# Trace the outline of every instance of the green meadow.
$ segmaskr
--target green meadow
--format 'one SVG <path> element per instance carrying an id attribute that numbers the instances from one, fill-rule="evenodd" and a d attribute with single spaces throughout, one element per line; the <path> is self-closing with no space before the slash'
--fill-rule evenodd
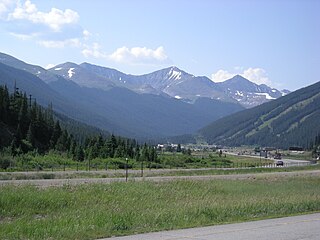
<path id="1" fill-rule="evenodd" d="M 307 177 L 285 177 L 278 176 L 241 180 L 210 180 L 200 181 L 194 180 L 159 182 L 120 182 L 108 184 L 98 184 L 42 188 L 38 188 L 31 186 L 0 186 L 0 239 L 93 239 L 155 231 L 212 225 L 285 216 L 320 211 L 320 180 L 319 176 Z"/>

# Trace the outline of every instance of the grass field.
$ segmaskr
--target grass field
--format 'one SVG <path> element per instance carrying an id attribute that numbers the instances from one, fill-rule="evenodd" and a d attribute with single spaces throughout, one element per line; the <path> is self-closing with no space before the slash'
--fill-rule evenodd
<path id="1" fill-rule="evenodd" d="M 123 169 L 127 166 L 131 169 L 141 169 L 142 162 L 137 161 L 134 159 L 128 159 L 128 166 L 125 158 L 97 158 L 80 162 L 74 161 L 66 155 L 52 152 L 45 155 L 33 154 L 32 153 L 24 154 L 14 158 L 10 155 L 2 154 L 0 151 L 0 171 L 6 171 L 10 172 L 15 171 L 53 171 L 76 170 L 86 171 L 87 170 Z M 144 168 L 159 169 L 186 168 L 207 168 L 214 167 L 218 168 L 225 167 L 255 166 L 259 166 L 273 162 L 272 160 L 264 159 L 260 159 L 242 156 L 235 156 L 222 154 L 221 156 L 215 152 L 208 152 L 198 153 L 198 152 L 191 155 L 188 155 L 180 153 L 167 153 L 159 154 L 157 160 L 154 162 L 143 161 Z"/>
<path id="2" fill-rule="evenodd" d="M 307 170 L 320 170 L 320 164 L 315 165 L 299 166 L 285 167 L 287 168 L 282 167 L 270 168 L 266 167 L 252 168 L 251 167 L 239 169 L 235 168 L 223 169 L 216 168 L 198 169 L 164 169 L 154 170 L 144 169 L 143 175 L 144 177 L 167 176 L 187 176 L 210 175 L 242 174 L 251 173 L 283 172 L 289 172 Z M 0 172 L 0 180 L 21 180 L 44 179 L 61 179 L 84 178 L 125 178 L 125 170 L 106 170 L 94 171 L 96 170 L 88 171 L 70 171 L 63 171 L 53 172 L 49 171 L 19 172 Z M 133 170 L 128 170 L 129 174 L 129 178 L 135 178 L 141 176 L 141 170 Z"/>
<path id="3" fill-rule="evenodd" d="M 285 178 L 277 177 L 236 181 L 228 180 L 150 182 L 136 182 L 71 186 L 40 189 L 30 186 L 18 187 L 10 186 L 0 187 L 0 239 L 94 239 L 111 236 L 180 228 L 185 228 L 283 216 L 316 211 L 320 211 L 320 177 L 305 177 Z"/>

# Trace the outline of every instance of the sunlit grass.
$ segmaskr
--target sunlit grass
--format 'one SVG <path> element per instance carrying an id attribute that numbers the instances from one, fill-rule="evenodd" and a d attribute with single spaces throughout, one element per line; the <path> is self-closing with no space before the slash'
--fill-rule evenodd
<path id="1" fill-rule="evenodd" d="M 320 177 L 297 177 L 295 178 L 273 178 L 235 181 L 229 180 L 185 181 L 157 182 L 136 182 L 71 186 L 41 189 L 29 186 L 25 187 L 6 186 L 0 188 L 0 239 L 93 239 L 104 237 L 153 231 L 210 225 L 248 220 L 282 216 L 315 211 L 320 211 Z"/>

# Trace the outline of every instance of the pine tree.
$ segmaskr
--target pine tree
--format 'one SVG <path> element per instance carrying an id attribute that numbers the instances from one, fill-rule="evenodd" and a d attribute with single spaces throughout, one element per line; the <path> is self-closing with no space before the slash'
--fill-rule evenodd
<path id="1" fill-rule="evenodd" d="M 182 151 L 180 142 L 177 147 L 177 152 L 181 152 Z"/>
<path id="2" fill-rule="evenodd" d="M 26 139 L 32 146 L 35 146 L 34 129 L 33 125 L 34 124 L 30 123 L 27 134 Z"/>
<path id="3" fill-rule="evenodd" d="M 30 121 L 28 117 L 28 106 L 26 94 L 24 94 L 20 99 L 20 108 L 18 118 L 18 124 L 20 125 L 21 133 L 23 138 L 25 137 L 28 130 L 29 125 Z"/>
<path id="4" fill-rule="evenodd" d="M 81 162 L 84 161 L 85 157 L 85 154 L 83 149 L 81 145 L 78 145 L 76 148 L 74 159 L 77 161 Z"/>
<path id="5" fill-rule="evenodd" d="M 57 142 L 62 133 L 62 132 L 59 121 L 58 120 L 55 124 L 52 135 L 50 141 L 50 148 L 52 148 L 53 149 L 56 145 Z"/>
<path id="6" fill-rule="evenodd" d="M 69 150 L 70 144 L 69 138 L 68 134 L 66 130 L 64 130 L 58 139 L 55 145 L 55 149 L 61 152 L 67 152 L 68 148 Z"/>
<path id="7" fill-rule="evenodd" d="M 142 149 L 142 152 L 141 157 L 143 161 L 147 161 L 151 160 L 149 158 L 149 150 L 147 144 L 145 143 Z"/>
<path id="8" fill-rule="evenodd" d="M 107 143 L 107 147 L 109 151 L 109 157 L 113 158 L 114 157 L 115 151 L 117 147 L 117 142 L 116 137 L 112 134 L 108 142 Z"/>
<path id="9" fill-rule="evenodd" d="M 157 153 L 155 147 L 152 147 L 151 145 L 149 152 L 150 150 L 150 161 L 154 162 L 158 162 Z"/>
<path id="10" fill-rule="evenodd" d="M 136 161 L 138 161 L 139 162 L 141 158 L 140 149 L 139 143 L 136 147 L 135 152 L 135 157 Z"/>
<path id="11" fill-rule="evenodd" d="M 72 155 L 70 156 L 74 156 L 76 151 L 77 145 L 76 141 L 74 140 L 72 135 L 71 135 L 70 139 L 71 137 L 71 142 L 69 150 L 68 154 L 69 152 L 69 156 Z"/>

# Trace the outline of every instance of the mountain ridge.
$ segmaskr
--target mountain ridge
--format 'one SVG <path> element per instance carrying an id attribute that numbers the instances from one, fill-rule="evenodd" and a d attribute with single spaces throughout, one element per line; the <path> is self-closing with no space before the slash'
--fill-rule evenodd
<path id="1" fill-rule="evenodd" d="M 270 102 L 265 103 L 259 106 L 249 109 L 227 116 L 216 121 L 201 129 L 199 133 L 210 143 L 232 146 L 247 145 L 256 145 L 280 147 L 288 147 L 291 145 L 298 145 L 306 147 L 313 141 L 315 136 L 320 133 L 320 126 L 319 122 L 320 116 L 320 82 L 314 84 L 291 93 L 285 96 Z"/>
<path id="2" fill-rule="evenodd" d="M 194 102 L 197 98 L 204 97 L 229 102 L 238 103 L 247 108 L 253 107 L 277 98 L 288 93 L 288 90 L 282 91 L 267 86 L 263 84 L 258 85 L 245 78 L 247 87 L 243 90 L 238 88 L 244 85 L 233 81 L 234 78 L 240 78 L 239 74 L 223 82 L 216 83 L 205 76 L 195 76 L 182 70 L 176 66 L 172 66 L 149 73 L 141 75 L 136 75 L 126 74 L 114 69 L 91 64 L 86 62 L 79 64 L 68 62 L 57 65 L 47 71 L 43 68 L 35 65 L 31 65 L 24 62 L 4 53 L 0 53 L 0 62 L 29 72 L 37 76 L 47 83 L 53 82 L 58 80 L 62 77 L 73 81 L 82 86 L 100 88 L 108 90 L 113 87 L 125 87 L 138 93 L 149 93 L 157 95 L 169 96 L 190 103 Z M 76 79 L 76 75 L 82 75 Z"/>
<path id="3" fill-rule="evenodd" d="M 265 102 L 275 99 L 289 92 L 284 93 L 274 88 L 272 88 L 264 84 L 258 85 L 238 75 L 224 82 L 215 83 L 212 80 L 205 76 L 195 76 L 182 70 L 175 66 L 172 66 L 149 73 L 140 75 L 132 75 L 123 73 L 117 70 L 87 63 L 82 63 L 79 66 L 84 68 L 90 72 L 102 78 L 106 81 L 110 81 L 117 86 L 125 87 L 138 93 L 149 93 L 158 95 L 162 94 L 189 102 L 193 102 L 200 97 L 205 97 L 228 102 L 237 102 L 247 108 L 253 107 Z M 105 83 L 104 81 L 95 82 L 95 87 L 100 88 L 106 88 Z M 89 86 L 93 82 L 82 82 L 83 86 Z M 239 85 L 239 78 L 241 78 L 242 83 Z M 242 87 L 244 89 L 237 89 L 238 86 Z M 234 81 L 237 77 L 238 81 Z M 66 73 L 63 74 L 65 77 Z"/>

